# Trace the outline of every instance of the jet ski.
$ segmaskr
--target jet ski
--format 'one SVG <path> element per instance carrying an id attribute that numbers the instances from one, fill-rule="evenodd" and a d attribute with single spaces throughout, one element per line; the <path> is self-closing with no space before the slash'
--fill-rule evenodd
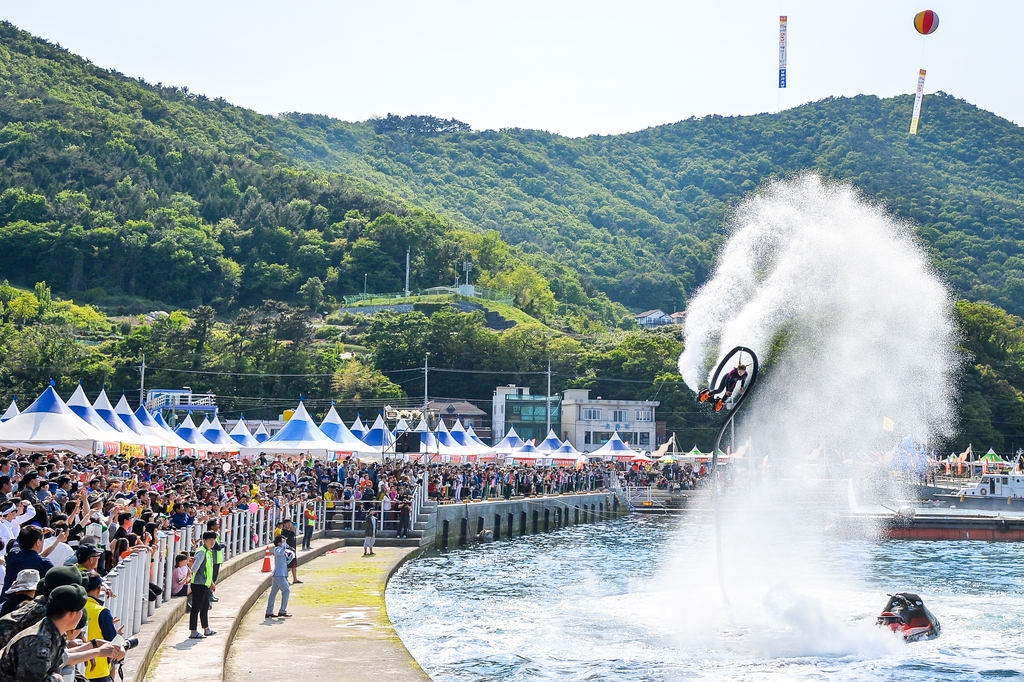
<path id="1" fill-rule="evenodd" d="M 941 627 L 939 621 L 924 605 L 920 597 L 914 593 L 901 592 L 889 596 L 889 600 L 876 621 L 876 625 L 889 627 L 893 632 L 901 635 L 906 642 L 913 642 L 931 639 L 939 636 Z"/>

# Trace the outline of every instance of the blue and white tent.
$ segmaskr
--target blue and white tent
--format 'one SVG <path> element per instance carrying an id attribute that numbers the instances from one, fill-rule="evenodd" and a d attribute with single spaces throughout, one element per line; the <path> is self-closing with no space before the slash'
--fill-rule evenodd
<path id="1" fill-rule="evenodd" d="M 12 400 L 9 406 L 2 416 L 0 416 L 0 423 L 5 422 L 13 417 L 18 415 L 20 412 L 16 402 L 16 395 Z"/>
<path id="2" fill-rule="evenodd" d="M 379 414 L 371 427 L 363 438 L 364 444 L 376 452 L 382 453 L 390 448 L 393 452 L 395 439 L 391 432 L 385 425 L 382 417 Z"/>
<path id="3" fill-rule="evenodd" d="M 405 433 L 411 430 L 407 421 L 403 418 L 400 418 L 395 428 L 392 432 L 396 437 L 401 434 Z"/>
<path id="4" fill-rule="evenodd" d="M 591 457 L 600 457 L 607 460 L 614 459 L 622 459 L 628 456 L 631 457 L 637 454 L 630 446 L 622 441 L 616 430 L 608 442 L 598 449 L 588 454 Z"/>
<path id="5" fill-rule="evenodd" d="M 559 448 L 562 444 L 561 440 L 557 437 L 552 429 L 549 429 L 549 432 L 545 440 L 535 446 L 539 452 L 553 452 Z"/>
<path id="6" fill-rule="evenodd" d="M 110 434 L 114 434 L 107 437 L 114 439 L 120 439 L 122 432 L 116 430 L 99 415 L 88 400 L 81 385 L 79 385 L 66 403 L 70 409 L 82 419 L 100 431 Z M 138 439 L 133 439 L 129 442 L 137 443 Z"/>
<path id="7" fill-rule="evenodd" d="M 209 451 L 212 445 L 209 441 L 204 438 L 192 419 L 190 412 L 175 431 L 177 435 L 197 450 L 204 453 Z"/>
<path id="8" fill-rule="evenodd" d="M 97 414 L 114 429 L 122 433 L 135 434 L 117 415 L 105 392 L 105 389 L 101 389 L 101 392 L 93 402 L 93 407 Z M 139 441 L 130 441 L 134 443 Z"/>
<path id="9" fill-rule="evenodd" d="M 147 410 L 144 405 L 140 405 L 134 414 L 139 423 L 146 432 L 154 436 L 161 438 L 169 444 L 169 446 L 177 450 L 179 455 L 194 454 L 194 449 L 191 444 L 185 441 L 163 424 Z M 116 409 L 120 410 L 120 402 Z"/>
<path id="10" fill-rule="evenodd" d="M 253 437 L 260 443 L 267 441 L 271 437 L 266 427 L 264 422 L 261 422 L 254 433 L 253 431 Z"/>
<path id="11" fill-rule="evenodd" d="M 436 454 L 440 454 L 439 444 L 433 433 L 430 430 L 425 419 L 421 419 L 417 426 L 412 431 L 420 433 L 420 452 L 427 455 Z"/>
<path id="12" fill-rule="evenodd" d="M 357 413 L 357 418 L 349 429 L 353 435 L 361 440 L 364 438 L 368 430 L 363 423 L 359 415 Z"/>
<path id="13" fill-rule="evenodd" d="M 340 450 L 362 451 L 366 449 L 365 444 L 361 440 L 351 433 L 338 414 L 333 404 L 325 416 L 320 426 L 320 430 L 338 445 Z"/>
<path id="14" fill-rule="evenodd" d="M 495 444 L 493 447 L 496 453 L 501 454 L 510 454 L 520 447 L 524 445 L 524 441 L 520 438 L 513 427 L 510 427 L 505 437 Z"/>
<path id="15" fill-rule="evenodd" d="M 242 415 L 232 430 L 229 435 L 240 447 L 257 447 L 259 443 L 249 430 Z"/>
<path id="16" fill-rule="evenodd" d="M 239 448 L 238 444 L 223 428 L 219 420 L 219 418 L 216 414 L 206 430 L 201 431 L 204 437 L 213 444 L 218 452 L 237 452 Z"/>
<path id="17" fill-rule="evenodd" d="M 471 442 L 467 436 L 466 431 L 460 419 L 457 418 L 449 433 L 452 439 L 460 446 L 466 446 L 471 444 Z"/>
<path id="18" fill-rule="evenodd" d="M 517 462 L 530 463 L 534 463 L 538 460 L 545 457 L 550 457 L 549 453 L 542 453 L 530 442 L 526 442 L 510 454 L 511 457 Z"/>
<path id="19" fill-rule="evenodd" d="M 111 439 L 112 432 L 103 432 L 86 422 L 67 406 L 51 385 L 23 412 L 0 425 L 0 446 L 7 448 L 19 448 L 23 450 L 46 451 L 54 449 L 67 451 L 79 454 L 99 454 L 107 451 L 105 443 L 116 443 L 116 439 Z"/>
<path id="20" fill-rule="evenodd" d="M 471 441 L 478 445 L 491 450 L 491 447 L 485 444 L 476 434 L 471 423 L 467 428 L 467 435 Z"/>
<path id="21" fill-rule="evenodd" d="M 434 434 L 438 441 L 441 445 L 450 448 L 461 448 L 461 444 L 452 436 L 442 419 L 438 423 L 437 427 L 435 430 Z"/>
<path id="22" fill-rule="evenodd" d="M 567 438 L 561 446 L 551 453 L 558 459 L 578 458 L 584 454 L 575 448 Z"/>
<path id="23" fill-rule="evenodd" d="M 270 454 L 303 455 L 308 453 L 315 457 L 335 458 L 342 447 L 322 432 L 309 415 L 303 403 L 301 401 L 283 428 L 272 437 L 255 447 L 241 448 L 241 455 L 246 456 L 256 456 L 263 452 Z"/>
<path id="24" fill-rule="evenodd" d="M 116 415 L 131 431 L 139 436 L 143 444 L 152 448 L 162 448 L 173 447 L 169 439 L 165 438 L 163 434 L 156 430 L 151 431 L 138 420 L 127 401 L 126 397 L 123 394 L 114 409 Z M 157 454 L 155 451 L 150 454 Z M 163 452 L 159 454 L 167 454 Z"/>

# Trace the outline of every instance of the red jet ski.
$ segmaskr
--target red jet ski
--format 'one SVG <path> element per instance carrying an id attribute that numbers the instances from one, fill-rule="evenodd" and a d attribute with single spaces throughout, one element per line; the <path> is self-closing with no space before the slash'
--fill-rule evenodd
<path id="1" fill-rule="evenodd" d="M 937 618 L 926 608 L 918 595 L 911 593 L 902 592 L 888 596 L 889 600 L 875 623 L 879 626 L 887 626 L 894 632 L 901 635 L 907 643 L 930 639 L 939 636 L 941 627 Z"/>

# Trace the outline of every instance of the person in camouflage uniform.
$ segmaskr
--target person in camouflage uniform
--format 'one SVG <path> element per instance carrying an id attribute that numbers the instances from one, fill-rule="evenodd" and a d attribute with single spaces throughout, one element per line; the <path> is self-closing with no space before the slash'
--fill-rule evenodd
<path id="1" fill-rule="evenodd" d="M 0 619 L 0 648 L 4 647 L 20 632 L 35 625 L 45 618 L 47 596 L 58 587 L 65 585 L 77 585 L 84 586 L 85 580 L 82 573 L 74 566 L 52 568 L 39 584 L 40 594 L 31 600 Z"/>
<path id="2" fill-rule="evenodd" d="M 0 658 L 0 680 L 7 682 L 64 682 L 61 672 L 63 668 L 104 656 L 117 659 L 123 658 L 124 650 L 118 646 L 98 639 L 68 650 L 66 633 L 79 629 L 87 599 L 85 589 L 80 585 L 63 585 L 51 591 L 46 601 L 46 615 L 39 623 L 20 632 L 7 643 Z"/>

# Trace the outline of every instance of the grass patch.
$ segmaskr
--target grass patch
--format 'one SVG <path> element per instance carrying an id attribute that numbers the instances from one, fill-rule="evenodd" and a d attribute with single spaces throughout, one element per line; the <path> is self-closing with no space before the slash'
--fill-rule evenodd
<path id="1" fill-rule="evenodd" d="M 382 623 L 387 623 L 384 595 L 386 577 L 389 564 L 383 559 L 365 559 L 360 558 L 340 566 L 324 569 L 304 571 L 299 577 L 309 585 L 306 589 L 293 591 L 291 601 L 310 607 L 363 607 L 376 610 Z"/>

